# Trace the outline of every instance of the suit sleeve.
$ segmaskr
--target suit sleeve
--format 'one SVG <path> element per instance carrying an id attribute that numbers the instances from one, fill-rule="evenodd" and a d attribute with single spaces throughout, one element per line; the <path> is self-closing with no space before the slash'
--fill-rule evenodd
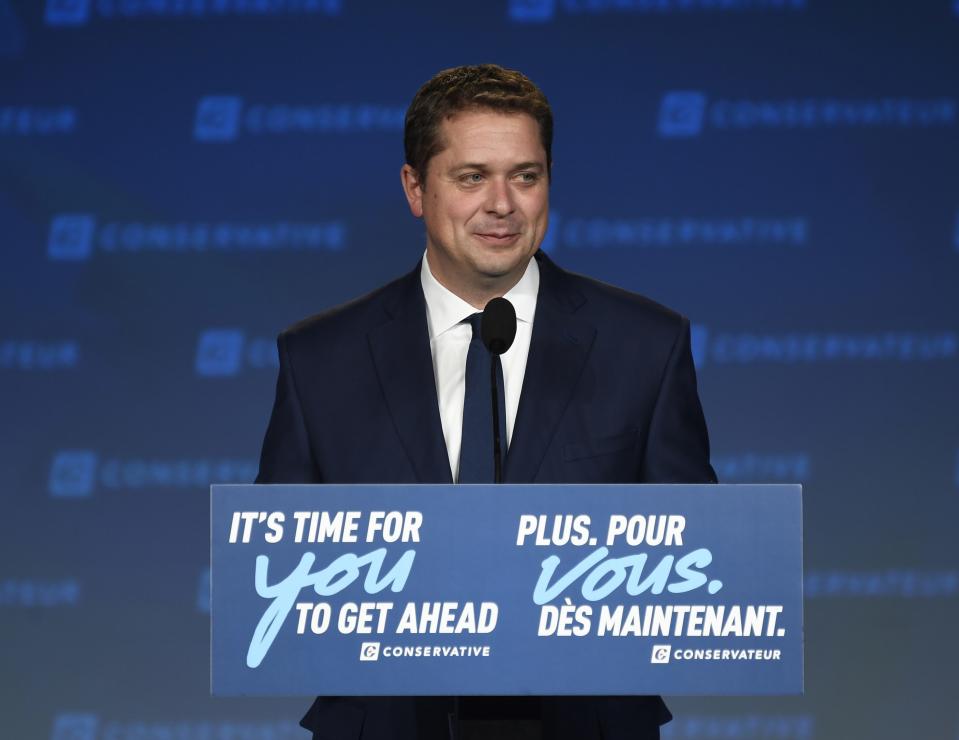
<path id="1" fill-rule="evenodd" d="M 689 321 L 684 317 L 666 365 L 650 423 L 643 465 L 643 483 L 715 483 L 717 479 L 709 460 L 709 444 L 706 423 L 697 390 L 696 377 L 691 350 Z"/>
<path id="2" fill-rule="evenodd" d="M 322 477 L 311 452 L 306 425 L 298 394 L 285 334 L 280 334 L 277 341 L 279 360 L 279 369 L 275 400 L 262 448 L 256 483 L 322 483 Z"/>

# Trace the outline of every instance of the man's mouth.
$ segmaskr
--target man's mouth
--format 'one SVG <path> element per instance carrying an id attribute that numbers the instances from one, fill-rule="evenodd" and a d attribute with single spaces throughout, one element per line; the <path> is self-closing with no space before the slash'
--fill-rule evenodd
<path id="1" fill-rule="evenodd" d="M 491 233 L 476 233 L 475 235 L 486 242 L 494 244 L 505 244 L 510 243 L 516 239 L 519 235 L 518 233 L 499 233 L 493 232 Z"/>

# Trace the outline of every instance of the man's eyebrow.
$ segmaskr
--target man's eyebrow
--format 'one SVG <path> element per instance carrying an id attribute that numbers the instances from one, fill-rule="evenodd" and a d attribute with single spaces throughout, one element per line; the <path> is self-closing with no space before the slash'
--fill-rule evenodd
<path id="1" fill-rule="evenodd" d="M 448 170 L 451 174 L 463 170 L 476 170 L 481 172 L 485 172 L 489 170 L 489 165 L 482 163 L 464 163 L 455 165 Z M 520 163 L 511 167 L 509 171 L 530 170 L 536 170 L 542 172 L 545 168 L 542 163 L 534 161 L 529 161 Z"/>
<path id="2" fill-rule="evenodd" d="M 468 169 L 472 170 L 487 171 L 489 167 L 485 164 L 481 163 L 464 163 L 455 165 L 449 169 L 450 173 Z"/>
<path id="3" fill-rule="evenodd" d="M 516 165 L 513 169 L 514 171 L 521 170 L 535 170 L 542 171 L 545 169 L 543 164 L 541 162 L 533 161 L 525 162 Z"/>

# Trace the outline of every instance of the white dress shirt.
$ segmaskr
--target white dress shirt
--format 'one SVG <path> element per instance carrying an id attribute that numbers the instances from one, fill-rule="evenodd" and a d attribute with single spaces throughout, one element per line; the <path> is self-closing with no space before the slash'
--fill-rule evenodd
<path id="1" fill-rule="evenodd" d="M 453 479 L 458 480 L 465 391 L 465 374 L 467 354 L 472 335 L 471 324 L 461 322 L 478 310 L 441 285 L 432 274 L 425 253 L 421 269 L 421 282 L 426 302 L 428 327 L 440 416 Z M 536 259 L 531 259 L 522 278 L 504 297 L 513 304 L 517 317 L 517 331 L 513 344 L 501 357 L 505 389 L 506 428 L 507 448 L 511 440 L 526 368 L 540 278 Z"/>

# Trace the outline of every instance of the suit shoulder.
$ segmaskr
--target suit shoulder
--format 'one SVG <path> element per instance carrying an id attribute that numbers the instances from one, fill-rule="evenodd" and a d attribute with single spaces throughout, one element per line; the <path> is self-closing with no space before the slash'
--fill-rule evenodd
<path id="1" fill-rule="evenodd" d="M 584 308 L 601 320 L 627 321 L 638 328 L 654 331 L 672 338 L 689 322 L 682 314 L 646 296 L 576 273 L 566 273 L 572 287 L 584 297 Z"/>
<path id="2" fill-rule="evenodd" d="M 389 319 L 388 307 L 396 301 L 405 288 L 409 288 L 410 274 L 398 278 L 366 294 L 325 310 L 296 322 L 282 331 L 279 337 L 290 346 L 310 345 L 315 347 L 317 342 L 340 342 L 352 338 L 364 336 L 369 330 Z"/>

